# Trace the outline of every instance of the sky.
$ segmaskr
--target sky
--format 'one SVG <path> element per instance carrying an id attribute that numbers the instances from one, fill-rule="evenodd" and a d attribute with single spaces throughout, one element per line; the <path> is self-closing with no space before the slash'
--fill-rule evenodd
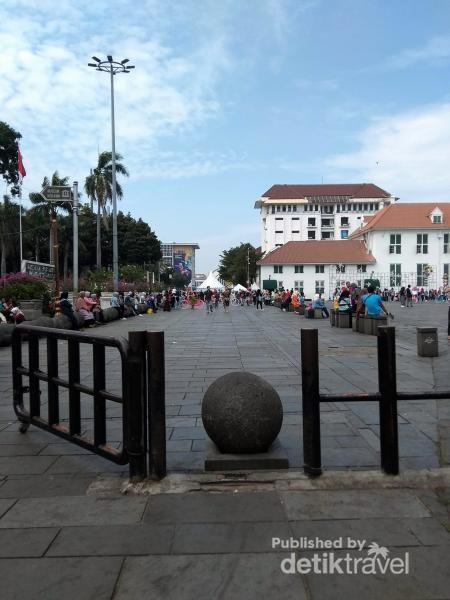
<path id="1" fill-rule="evenodd" d="M 82 185 L 99 152 L 111 149 L 109 76 L 86 66 L 93 56 L 127 58 L 137 67 L 132 73 L 115 76 L 116 147 L 131 175 L 121 182 L 125 195 L 118 208 L 148 222 L 162 242 L 198 242 L 196 271 L 206 273 L 217 267 L 221 251 L 246 242 L 259 246 L 259 211 L 253 208 L 255 200 L 274 184 L 373 182 L 404 201 L 450 201 L 450 1 L 444 0 L 151 0 L 1 0 L 0 9 L 0 119 L 22 133 L 21 149 L 27 173 L 22 193 L 39 190 L 43 177 L 57 171 Z"/>

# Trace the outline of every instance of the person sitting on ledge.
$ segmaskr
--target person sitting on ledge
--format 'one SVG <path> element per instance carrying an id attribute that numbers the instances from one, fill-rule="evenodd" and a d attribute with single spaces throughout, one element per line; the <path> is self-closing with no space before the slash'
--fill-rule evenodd
<path id="1" fill-rule="evenodd" d="M 383 312 L 388 316 L 388 312 L 384 306 L 379 295 L 375 293 L 375 287 L 372 285 L 368 285 L 368 292 L 363 298 L 363 302 L 365 307 L 366 315 L 369 316 L 374 317 L 381 316 Z"/>
<path id="2" fill-rule="evenodd" d="M 345 288 L 342 292 L 338 301 L 338 307 L 339 313 L 345 313 L 347 314 L 352 312 L 352 309 L 349 290 Z"/>
<path id="3" fill-rule="evenodd" d="M 311 307 L 313 309 L 321 309 L 322 311 L 322 316 L 329 317 L 329 313 L 327 308 L 326 307 L 322 298 L 321 298 L 319 293 L 316 293 Z"/>
<path id="4" fill-rule="evenodd" d="M 19 307 L 15 306 L 11 309 L 11 318 L 13 323 L 15 324 L 19 324 L 25 321 L 25 316 L 23 312 L 21 311 Z"/>
<path id="5" fill-rule="evenodd" d="M 78 322 L 75 316 L 72 304 L 70 302 L 68 299 L 68 291 L 63 291 L 60 296 L 60 310 L 62 314 L 66 316 L 70 320 L 72 325 L 72 329 L 77 330 L 79 329 Z"/>

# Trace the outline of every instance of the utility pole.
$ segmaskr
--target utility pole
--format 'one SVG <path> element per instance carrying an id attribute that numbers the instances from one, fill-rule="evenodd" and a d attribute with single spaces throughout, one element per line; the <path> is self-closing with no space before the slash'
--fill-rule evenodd
<path id="1" fill-rule="evenodd" d="M 78 182 L 74 180 L 73 185 L 73 198 L 72 202 L 73 218 L 73 267 L 72 271 L 73 285 L 73 297 L 75 302 L 78 292 L 78 270 L 79 266 L 78 253 L 78 188 Z"/>
<path id="2" fill-rule="evenodd" d="M 249 273 L 250 267 L 250 257 L 249 255 L 250 249 L 248 246 L 247 255 L 247 287 L 251 286 L 250 285 L 250 277 Z"/>

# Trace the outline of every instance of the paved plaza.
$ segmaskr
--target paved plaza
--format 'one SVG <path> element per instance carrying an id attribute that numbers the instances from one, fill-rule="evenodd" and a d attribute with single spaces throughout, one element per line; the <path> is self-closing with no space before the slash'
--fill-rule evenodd
<path id="1" fill-rule="evenodd" d="M 376 338 L 330 327 L 328 320 L 310 320 L 269 307 L 262 312 L 250 307 L 232 307 L 230 313 L 183 310 L 120 321 L 95 330 L 95 335 L 122 336 L 137 330 L 165 331 L 167 426 L 169 477 L 160 484 L 151 484 L 141 493 L 122 494 L 128 467 L 119 467 L 34 427 L 20 435 L 12 408 L 11 349 L 0 348 L 0 576 L 2 599 L 194 599 L 228 598 L 250 600 L 269 593 L 277 598 L 322 600 L 327 598 L 450 599 L 450 435 L 450 401 L 399 402 L 400 478 L 380 475 L 378 408 L 374 403 L 337 403 L 321 406 L 324 477 L 314 482 L 302 475 L 301 426 L 300 327 L 319 328 L 321 391 L 332 393 L 377 391 Z M 257 473 L 236 478 L 203 473 L 205 434 L 200 418 L 202 397 L 210 384 L 221 374 L 245 369 L 263 377 L 274 386 L 282 398 L 285 414 L 280 439 L 292 465 L 288 473 Z M 447 304 L 422 304 L 406 310 L 391 304 L 396 326 L 398 391 L 450 390 Z M 409 555 L 410 575 L 283 574 L 279 565 L 292 551 L 272 547 L 272 538 L 292 538 L 344 539 L 335 556 L 358 555 L 347 538 L 365 540 L 365 556 L 371 541 L 388 548 L 391 557 Z M 439 358 L 417 357 L 416 326 L 439 327 Z M 121 384 L 117 353 L 107 352 L 107 382 L 109 390 L 118 392 Z M 108 442 L 121 446 L 119 406 L 109 407 Z M 90 400 L 83 399 L 83 426 L 88 434 L 92 425 Z M 91 357 L 88 350 L 82 357 L 83 382 L 91 382 Z M 67 369 L 65 350 L 61 342 L 60 365 L 63 376 Z M 312 557 L 314 550 L 295 551 L 299 557 Z"/>

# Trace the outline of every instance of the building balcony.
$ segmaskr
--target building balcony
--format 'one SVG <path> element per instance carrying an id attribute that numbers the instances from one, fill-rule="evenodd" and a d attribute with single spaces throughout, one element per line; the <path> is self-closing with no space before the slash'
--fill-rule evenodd
<path id="1" fill-rule="evenodd" d="M 324 230 L 328 231 L 330 230 L 334 230 L 334 223 L 330 224 L 323 224 L 322 222 L 321 227 L 321 229 Z"/>

